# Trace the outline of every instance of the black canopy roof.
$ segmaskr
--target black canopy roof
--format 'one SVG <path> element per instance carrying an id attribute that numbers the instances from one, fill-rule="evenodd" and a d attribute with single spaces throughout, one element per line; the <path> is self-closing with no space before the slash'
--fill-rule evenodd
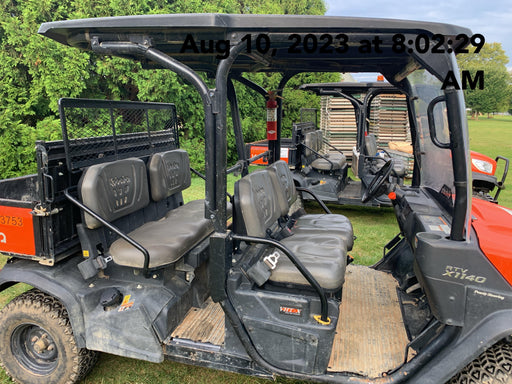
<path id="1" fill-rule="evenodd" d="M 362 93 L 366 92 L 370 89 L 384 89 L 389 90 L 393 89 L 397 92 L 401 92 L 389 83 L 385 82 L 336 82 L 334 83 L 314 83 L 304 84 L 299 87 L 299 89 L 314 92 L 320 95 L 325 94 L 329 94 L 333 91 L 341 92 L 349 94 Z"/>
<path id="2" fill-rule="evenodd" d="M 87 50 L 94 49 L 94 43 L 133 43 L 143 46 L 150 46 L 176 59 L 197 71 L 214 72 L 222 59 L 219 51 L 227 46 L 222 43 L 215 47 L 216 42 L 228 39 L 231 47 L 241 41 L 247 44 L 248 34 L 252 39 L 250 54 L 245 49 L 232 65 L 231 72 L 269 71 L 308 72 L 321 71 L 344 72 L 379 72 L 389 75 L 396 74 L 415 63 L 407 52 L 395 53 L 391 48 L 395 34 L 403 34 L 408 40 L 415 41 L 416 36 L 423 34 L 430 37 L 434 34 L 441 34 L 454 43 L 458 34 L 471 35 L 471 30 L 448 24 L 386 19 L 356 18 L 316 16 L 280 15 L 184 14 L 130 16 L 60 21 L 41 24 L 39 33 L 61 43 Z M 382 40 L 379 51 L 363 52 L 359 50 L 362 40 L 372 40 L 376 38 Z M 207 48 L 212 40 L 214 52 L 202 53 L 191 50 L 190 39 L 195 43 L 200 52 L 202 40 Z M 135 58 L 150 66 L 156 66 L 153 62 L 129 52 L 122 54 L 118 50 L 110 54 Z M 342 53 L 345 40 L 350 48 Z M 256 45 L 256 40 L 260 34 L 260 49 Z M 347 34 L 346 40 L 339 34 Z M 323 46 L 327 52 L 321 52 Z"/>

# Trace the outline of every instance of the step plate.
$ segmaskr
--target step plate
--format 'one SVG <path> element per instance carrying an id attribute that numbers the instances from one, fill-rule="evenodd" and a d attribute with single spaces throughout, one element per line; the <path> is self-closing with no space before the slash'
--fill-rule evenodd
<path id="1" fill-rule="evenodd" d="M 403 363 L 405 347 L 408 342 L 396 290 L 397 282 L 391 275 L 362 266 L 351 265 L 347 267 L 340 314 L 328 369 L 329 372 L 350 372 L 373 378 L 382 376 L 386 372 Z"/>
<path id="2" fill-rule="evenodd" d="M 210 297 L 205 303 L 202 308 L 198 308 L 194 307 L 190 309 L 182 323 L 175 329 L 171 336 L 172 338 L 187 339 L 194 341 L 194 342 L 209 343 L 220 346 L 224 343 L 225 335 L 224 313 L 220 305 L 213 302 Z"/>

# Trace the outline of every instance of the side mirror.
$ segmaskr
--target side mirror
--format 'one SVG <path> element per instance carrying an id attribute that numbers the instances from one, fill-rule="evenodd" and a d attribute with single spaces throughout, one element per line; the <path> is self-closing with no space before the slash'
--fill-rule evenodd
<path id="1" fill-rule="evenodd" d="M 430 134 L 432 142 L 438 147 L 443 148 L 450 148 L 448 121 L 446 113 L 446 100 L 444 95 L 435 98 L 430 102 L 427 109 L 427 113 L 429 129 Z M 437 137 L 440 136 L 441 140 Z"/>

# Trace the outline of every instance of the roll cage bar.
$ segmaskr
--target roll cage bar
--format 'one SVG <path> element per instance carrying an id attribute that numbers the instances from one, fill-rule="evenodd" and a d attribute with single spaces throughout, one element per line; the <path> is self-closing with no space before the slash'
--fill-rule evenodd
<path id="1" fill-rule="evenodd" d="M 226 150 L 227 102 L 230 101 L 240 159 L 245 165 L 239 166 L 246 170 L 247 160 L 242 152 L 243 142 L 235 92 L 231 79 L 237 80 L 260 93 L 264 91 L 241 76 L 246 72 L 279 72 L 283 74 L 279 89 L 283 88 L 291 77 L 300 72 L 381 72 L 392 85 L 407 92 L 408 84 L 404 79 L 416 69 L 424 68 L 442 81 L 451 70 L 457 75 L 454 53 L 418 53 L 413 50 L 395 53 L 393 37 L 399 34 L 412 41 L 420 34 L 441 34 L 455 43 L 459 34 L 472 35 L 469 29 L 446 24 L 396 20 L 311 16 L 196 14 L 116 17 L 52 22 L 42 24 L 39 33 L 64 44 L 101 54 L 129 58 L 140 61 L 146 68 L 164 68 L 173 71 L 193 85 L 201 96 L 205 117 L 206 206 L 205 217 L 212 219 L 216 233 L 211 241 L 226 241 L 226 185 L 227 163 Z M 456 192 L 451 235 L 452 240 L 464 240 L 469 206 L 467 191 L 469 173 L 466 160 L 468 141 L 464 119 L 464 107 L 461 92 L 452 88 L 445 90 L 451 141 L 451 148 Z M 218 51 L 201 52 L 191 43 L 202 41 L 224 42 L 230 53 L 221 57 Z M 278 99 L 278 140 L 270 143 L 271 161 L 279 158 L 282 114 L 282 104 Z M 211 268 L 224 277 L 230 260 L 220 251 L 214 255 Z M 307 39 L 332 41 L 328 53 L 312 52 L 311 46 L 299 45 Z M 382 41 L 378 50 L 363 54 L 356 43 L 376 36 Z M 215 76 L 215 88 L 210 89 L 199 75 L 200 70 Z M 255 49 L 258 39 L 268 41 L 268 49 Z M 222 297 L 225 293 L 212 290 L 212 296 Z"/>

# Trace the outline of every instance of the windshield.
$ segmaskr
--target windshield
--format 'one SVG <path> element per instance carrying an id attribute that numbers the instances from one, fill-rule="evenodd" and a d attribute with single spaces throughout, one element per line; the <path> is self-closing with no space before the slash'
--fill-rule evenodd
<path id="1" fill-rule="evenodd" d="M 451 198 L 455 192 L 453 189 L 454 182 L 453 169 L 450 149 L 446 148 L 441 148 L 435 145 L 431 137 L 427 114 L 427 109 L 432 100 L 437 97 L 443 95 L 441 88 L 442 84 L 438 79 L 425 70 L 419 70 L 410 75 L 408 79 L 411 85 L 413 99 L 414 115 L 417 127 L 417 142 L 420 152 L 419 161 L 421 186 L 428 187 L 441 194 L 449 198 L 451 205 Z M 449 143 L 449 129 L 445 102 L 443 101 L 437 103 L 433 110 L 434 123 L 437 140 L 441 143 Z"/>

